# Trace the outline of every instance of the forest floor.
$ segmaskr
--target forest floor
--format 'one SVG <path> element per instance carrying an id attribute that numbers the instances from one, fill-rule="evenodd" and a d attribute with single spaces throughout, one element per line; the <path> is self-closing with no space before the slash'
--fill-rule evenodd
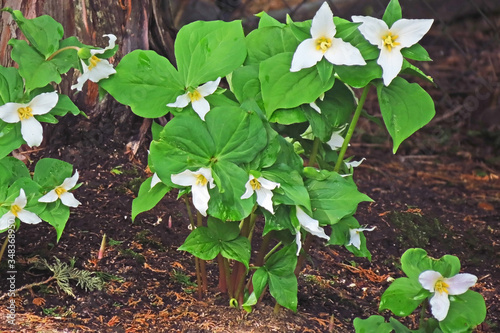
<path id="1" fill-rule="evenodd" d="M 126 153 L 125 140 L 105 138 L 85 129 L 93 126 L 92 119 L 80 121 L 81 129 L 73 132 L 70 138 L 53 137 L 45 149 L 31 154 L 30 158 L 52 157 L 71 162 L 79 172 L 82 185 L 74 194 L 83 204 L 74 210 L 59 243 L 53 228 L 47 224 L 23 225 L 16 235 L 16 287 L 20 287 L 50 279 L 52 272 L 37 265 L 43 258 L 53 265 L 56 259 L 68 264 L 73 261 L 76 268 L 94 273 L 106 282 L 101 290 L 86 291 L 72 283 L 75 297 L 65 294 L 53 281 L 20 291 L 16 299 L 16 326 L 9 325 L 4 318 L 8 311 L 6 298 L 0 301 L 0 332 L 353 332 L 352 319 L 377 314 L 381 294 L 390 284 L 390 278 L 402 277 L 399 260 L 404 251 L 413 247 L 422 247 L 435 259 L 449 253 L 460 258 L 463 272 L 475 274 L 479 282 L 472 288 L 484 296 L 488 309 L 486 321 L 476 332 L 500 332 L 500 143 L 499 99 L 500 47 L 480 21 L 471 20 L 466 23 L 467 29 L 451 28 L 444 34 L 434 29 L 427 40 L 429 52 L 435 61 L 423 67 L 436 79 L 437 86 L 425 86 L 436 102 L 437 116 L 430 125 L 407 141 L 394 156 L 386 132 L 371 123 L 362 122 L 348 154 L 367 159 L 355 172 L 355 180 L 361 192 L 370 196 L 375 202 L 360 204 L 356 217 L 362 225 L 376 226 L 375 230 L 366 234 L 373 261 L 355 257 L 343 248 L 322 246 L 317 238 L 313 244 L 309 259 L 299 276 L 299 302 L 297 314 L 282 308 L 277 315 L 273 313 L 274 303 L 268 294 L 252 313 L 230 307 L 226 295 L 219 293 L 217 287 L 218 270 L 214 262 L 207 262 L 210 283 L 207 294 L 199 301 L 196 296 L 194 260 L 191 255 L 177 250 L 189 233 L 187 213 L 183 202 L 176 200 L 176 193 L 170 193 L 152 210 L 140 215 L 131 223 L 131 204 L 140 184 L 146 177 L 146 142 L 132 161 Z M 104 257 L 98 261 L 97 256 L 104 233 L 109 241 Z M 374 100 L 368 100 L 367 107 L 369 114 L 378 114 Z M 415 329 L 418 320 L 415 314 L 403 321 Z M 8 290 L 7 277 L 2 273 L 0 291 Z M 462 47 L 446 47 L 451 44 L 448 35 Z M 382 311 L 382 316 L 389 317 L 389 311 Z"/>

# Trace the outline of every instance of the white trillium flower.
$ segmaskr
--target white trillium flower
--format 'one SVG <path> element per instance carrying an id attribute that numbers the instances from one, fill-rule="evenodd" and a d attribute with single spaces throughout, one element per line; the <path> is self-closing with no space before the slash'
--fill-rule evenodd
<path id="1" fill-rule="evenodd" d="M 3 215 L 0 219 L 0 230 L 3 230 L 9 227 L 13 224 L 16 218 L 19 218 L 22 222 L 30 224 L 37 224 L 43 221 L 34 213 L 28 211 L 24 209 L 27 203 L 27 199 L 24 190 L 20 188 L 20 193 L 18 197 L 14 201 L 11 206 L 9 211 Z"/>
<path id="2" fill-rule="evenodd" d="M 366 158 L 362 158 L 360 161 L 356 161 L 344 162 L 349 169 L 352 168 L 359 167 L 357 166 L 361 165 L 364 160 L 366 160 Z"/>
<path id="3" fill-rule="evenodd" d="M 63 205 L 70 207 L 77 207 L 82 203 L 75 199 L 73 194 L 69 192 L 76 184 L 78 180 L 79 176 L 78 172 L 76 170 L 74 175 L 65 179 L 62 184 L 53 189 L 39 199 L 38 201 L 46 203 L 54 202 L 59 199 L 60 199 Z"/>
<path id="4" fill-rule="evenodd" d="M 220 77 L 214 81 L 210 81 L 200 86 L 195 89 L 177 97 L 175 103 L 168 103 L 167 106 L 170 107 L 182 108 L 186 107 L 190 102 L 194 111 L 199 115 L 202 120 L 205 120 L 205 116 L 210 110 L 210 106 L 209 102 L 204 97 L 211 95 L 216 91 L 221 79 Z"/>
<path id="5" fill-rule="evenodd" d="M 23 138 L 30 147 L 39 146 L 43 139 L 43 129 L 41 123 L 33 116 L 49 113 L 56 105 L 58 101 L 58 95 L 55 91 L 48 93 L 43 93 L 34 97 L 28 104 L 18 103 L 14 103 L 10 102 L 0 106 L 0 119 L 7 123 L 21 123 L 21 133 Z"/>
<path id="6" fill-rule="evenodd" d="M 215 187 L 214 181 L 211 172 L 211 168 L 201 168 L 195 172 L 188 170 L 186 170 L 178 174 L 171 175 L 171 181 L 175 184 L 182 186 L 191 186 L 192 197 L 193 199 L 193 204 L 198 211 L 204 216 L 208 215 L 207 214 L 208 204 L 210 197 L 207 185 L 211 188 Z"/>
<path id="7" fill-rule="evenodd" d="M 344 124 L 339 130 L 333 132 L 331 137 L 329 141 L 325 143 L 327 143 L 333 151 L 339 150 L 342 146 L 344 142 L 344 138 L 342 135 L 342 133 L 347 125 L 348 124 Z"/>
<path id="8" fill-rule="evenodd" d="M 383 73 L 382 77 L 385 85 L 388 86 L 401 70 L 403 62 L 403 56 L 401 53 L 401 49 L 409 47 L 419 42 L 422 38 L 429 30 L 433 22 L 433 19 L 401 19 L 397 21 L 389 28 L 386 23 L 382 20 L 366 16 L 352 16 L 353 22 L 362 23 L 358 28 L 363 36 L 372 44 L 376 46 L 381 50 L 377 63 L 382 67 Z"/>
<path id="9" fill-rule="evenodd" d="M 319 226 L 319 221 L 312 218 L 308 215 L 298 206 L 296 206 L 296 216 L 300 224 L 300 227 L 315 236 L 325 239 L 329 241 L 330 237 L 325 233 L 323 228 Z M 296 233 L 296 243 L 298 248 L 297 255 L 299 255 L 302 246 L 301 239 L 300 228 L 297 228 Z"/>
<path id="10" fill-rule="evenodd" d="M 423 271 L 419 276 L 419 281 L 423 288 L 434 293 L 430 301 L 432 315 L 439 321 L 445 320 L 450 306 L 450 301 L 447 295 L 459 295 L 464 293 L 477 282 L 477 278 L 475 275 L 466 273 L 456 275 L 449 278 L 444 278 L 439 272 L 431 270 Z"/>
<path id="11" fill-rule="evenodd" d="M 296 72 L 302 69 L 312 67 L 324 57 L 331 63 L 337 65 L 365 65 L 366 63 L 359 50 L 352 45 L 339 38 L 335 38 L 336 31 L 336 27 L 333 21 L 333 13 L 325 1 L 313 18 L 310 32 L 312 37 L 301 42 L 294 53 L 290 70 L 292 72 Z"/>
<path id="12" fill-rule="evenodd" d="M 89 61 L 90 65 L 87 65 L 82 59 L 81 62 L 83 72 L 81 76 L 77 78 L 77 83 L 71 86 L 71 89 L 76 89 L 81 92 L 84 83 L 89 80 L 96 83 L 103 79 L 107 78 L 111 75 L 116 73 L 116 71 L 110 63 L 105 59 L 101 59 L 96 56 L 96 54 L 102 54 L 106 51 L 115 48 L 116 36 L 112 34 L 106 34 L 102 36 L 109 38 L 108 46 L 103 49 L 91 49 L 90 52 L 91 56 L 88 61 Z"/>
<path id="13" fill-rule="evenodd" d="M 257 201 L 258 205 L 264 208 L 273 214 L 274 214 L 273 204 L 272 199 L 273 194 L 272 190 L 281 185 L 275 182 L 270 181 L 262 177 L 256 178 L 252 175 L 249 175 L 249 181 L 245 185 L 246 191 L 241 197 L 241 199 L 245 199 L 250 198 L 255 191 L 257 197 Z"/>
<path id="14" fill-rule="evenodd" d="M 361 228 L 349 229 L 350 239 L 349 243 L 346 245 L 352 245 L 358 249 L 360 251 L 361 243 L 360 233 L 364 231 L 372 231 L 376 228 L 374 227 L 370 228 Z"/>

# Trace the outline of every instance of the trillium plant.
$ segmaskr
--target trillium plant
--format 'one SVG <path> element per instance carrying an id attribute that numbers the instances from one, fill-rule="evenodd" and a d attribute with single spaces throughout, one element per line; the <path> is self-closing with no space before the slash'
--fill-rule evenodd
<path id="1" fill-rule="evenodd" d="M 47 158 L 39 160 L 31 170 L 21 161 L 9 155 L 24 144 L 35 148 L 42 144 L 44 123 L 56 124 L 59 118 L 69 113 L 76 115 L 84 114 L 75 105 L 68 96 L 55 91 L 54 86 L 62 81 L 61 75 L 73 68 L 82 73 L 72 89 L 81 90 L 87 79 L 96 82 L 115 73 L 114 69 L 106 59 L 113 55 L 117 50 L 115 35 L 105 35 L 109 40 L 109 46 L 103 49 L 84 45 L 74 37 L 63 39 L 63 27 L 48 15 L 26 20 L 20 11 L 3 8 L 11 14 L 26 40 L 12 39 L 8 42 L 12 48 L 11 57 L 19 66 L 7 68 L 0 66 L 0 142 L 0 233 L 13 228 L 17 231 L 23 223 L 36 224 L 44 221 L 55 227 L 58 242 L 70 215 L 70 208 L 76 208 L 81 204 L 71 192 L 79 187 L 78 173 L 71 164 L 59 160 Z"/>
<path id="2" fill-rule="evenodd" d="M 11 40 L 12 56 L 20 68 L 0 68 L 0 74 L 8 84 L 0 87 L 0 187 L 0 227 L 45 221 L 55 226 L 59 237 L 69 215 L 69 207 L 77 207 L 80 203 L 71 192 L 78 186 L 78 172 L 65 162 L 49 159 L 38 161 L 32 177 L 22 162 L 6 155 L 23 144 L 38 146 L 42 140 L 42 122 L 57 123 L 56 116 L 81 113 L 67 96 L 55 92 L 53 87 L 70 68 L 77 68 L 81 74 L 72 88 L 80 92 L 89 79 L 141 117 L 157 119 L 170 113 L 171 119 L 164 127 L 153 121 L 148 163 L 151 176 L 145 180 L 132 204 L 132 219 L 156 206 L 167 193 L 174 190 L 186 204 L 191 232 L 179 249 L 194 254 L 199 297 L 207 290 L 209 283 L 205 269 L 206 261 L 214 261 L 219 267 L 218 288 L 228 294 L 229 305 L 250 311 L 269 293 L 279 306 L 297 311 L 298 276 L 312 246 L 343 246 L 356 256 L 371 259 L 364 232 L 377 232 L 375 226 L 361 225 L 355 216 L 359 203 L 373 201 L 358 190 L 353 178 L 354 169 L 365 159 L 346 154 L 369 91 L 376 92 L 383 121 L 392 139 L 394 154 L 405 139 L 430 121 L 435 113 L 433 100 L 419 84 L 406 81 L 433 80 L 411 62 L 432 60 L 419 42 L 432 25 L 432 20 L 403 20 L 399 1 L 391 0 L 382 19 L 354 15 L 351 21 L 335 16 L 325 1 L 311 20 L 295 23 L 289 16 L 283 24 L 265 13 L 259 14 L 259 27 L 245 35 L 240 21 L 197 21 L 180 28 L 175 41 L 175 66 L 166 58 L 151 50 L 135 50 L 124 56 L 115 68 L 108 60 L 118 48 L 115 35 L 104 35 L 109 45 L 103 48 L 82 45 L 74 36 L 62 40 L 62 27 L 47 15 L 28 21 L 17 11 L 9 10 L 29 41 Z M 447 256 L 437 262 L 425 256 L 425 251 L 412 249 L 403 256 L 403 271 L 409 276 L 395 281 L 383 295 L 380 309 L 388 309 L 400 316 L 407 316 L 428 299 L 433 317 L 427 324 L 448 333 L 458 325 L 473 327 L 483 320 L 484 299 L 472 290 L 475 276 L 459 274 L 458 258 Z M 377 317 L 366 320 L 377 325 L 395 325 Z M 366 322 L 359 319 L 354 324 L 362 333 Z M 465 315 L 465 308 L 475 308 L 472 315 Z"/>

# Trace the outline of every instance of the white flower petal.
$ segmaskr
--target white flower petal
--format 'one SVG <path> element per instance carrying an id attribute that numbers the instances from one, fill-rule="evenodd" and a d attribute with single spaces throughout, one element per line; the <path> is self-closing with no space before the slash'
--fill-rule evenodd
<path id="1" fill-rule="evenodd" d="M 183 108 L 187 106 L 191 101 L 188 95 L 188 93 L 186 93 L 182 95 L 179 95 L 174 103 L 168 103 L 167 106 L 170 107 Z"/>
<path id="2" fill-rule="evenodd" d="M 19 196 L 15 199 L 13 205 L 15 205 L 22 209 L 26 206 L 27 202 L 27 198 L 24 189 L 23 190 L 21 187 Z"/>
<path id="3" fill-rule="evenodd" d="M 19 211 L 18 213 L 18 217 L 22 222 L 30 224 L 36 224 L 42 222 L 42 220 L 34 213 L 27 211 L 23 209 L 24 210 Z"/>
<path id="4" fill-rule="evenodd" d="M 65 206 L 70 207 L 78 207 L 81 203 L 74 197 L 73 193 L 68 192 L 64 192 L 60 197 L 61 201 Z"/>
<path id="5" fill-rule="evenodd" d="M 82 91 L 84 83 L 89 79 L 90 73 L 88 69 L 88 67 L 81 59 L 81 64 L 83 69 L 83 73 L 77 78 L 77 83 L 71 86 L 71 89 L 75 89 L 78 91 Z"/>
<path id="6" fill-rule="evenodd" d="M 360 250 L 361 242 L 360 233 L 359 235 L 358 229 L 349 229 L 350 239 L 348 244 L 346 245 L 352 245 L 358 249 L 359 250 Z"/>
<path id="7" fill-rule="evenodd" d="M 214 81 L 210 81 L 200 86 L 196 89 L 201 95 L 203 97 L 205 97 L 214 93 L 217 89 L 221 80 L 220 76 L 219 78 L 218 78 Z"/>
<path id="8" fill-rule="evenodd" d="M 409 47 L 419 42 L 422 38 L 430 29 L 432 25 L 434 20 L 430 19 L 400 19 L 393 24 L 390 29 L 393 33 L 393 34 L 398 36 L 396 41 L 400 43 L 399 47 L 404 48 Z"/>
<path id="9" fill-rule="evenodd" d="M 363 158 L 359 161 L 355 161 L 345 162 L 346 166 L 349 168 L 353 168 L 357 167 L 362 164 L 363 161 L 367 159 L 365 158 Z"/>
<path id="10" fill-rule="evenodd" d="M 436 283 L 439 279 L 442 279 L 442 275 L 438 272 L 432 270 L 428 270 L 423 272 L 419 275 L 419 281 L 423 288 L 431 292 L 434 292 Z"/>
<path id="11" fill-rule="evenodd" d="M 6 229 L 15 222 L 15 215 L 9 210 L 8 212 L 3 215 L 0 219 L 0 230 L 2 230 Z"/>
<path id="12" fill-rule="evenodd" d="M 157 173 L 154 173 L 152 177 L 150 188 L 152 189 L 155 185 L 161 182 L 162 182 L 160 178 L 158 177 Z"/>
<path id="13" fill-rule="evenodd" d="M 271 181 L 261 177 L 259 177 L 258 180 L 262 187 L 266 189 L 271 190 L 275 189 L 276 187 L 280 187 L 280 184 L 276 182 Z"/>
<path id="14" fill-rule="evenodd" d="M 366 63 L 358 49 L 352 45 L 338 38 L 332 38 L 332 47 L 328 48 L 324 55 L 327 60 L 331 63 L 337 65 L 366 65 Z"/>
<path id="15" fill-rule="evenodd" d="M 195 173 L 190 170 L 186 170 L 178 174 L 173 174 L 171 175 L 171 179 L 172 183 L 182 186 L 190 186 L 194 185 L 196 181 L 196 177 Z"/>
<path id="16" fill-rule="evenodd" d="M 249 175 L 249 181 L 245 184 L 245 188 L 246 190 L 244 194 L 239 198 L 242 199 L 247 199 L 251 197 L 253 195 L 254 191 L 250 183 L 250 181 L 254 179 L 254 177 L 253 175 Z"/>
<path id="17" fill-rule="evenodd" d="M 77 169 L 72 177 L 70 177 L 66 178 L 60 186 L 61 187 L 68 191 L 69 190 L 76 186 L 79 176 Z"/>
<path id="18" fill-rule="evenodd" d="M 192 102 L 192 106 L 194 111 L 199 115 L 202 120 L 205 120 L 205 116 L 210 110 L 210 105 L 208 101 L 204 98 L 202 97 L 197 100 L 193 101 Z"/>
<path id="19" fill-rule="evenodd" d="M 367 16 L 352 16 L 352 21 L 356 23 L 362 23 L 358 28 L 361 33 L 372 45 L 377 45 L 381 50 L 383 43 L 382 36 L 387 33 L 389 29 L 386 23 L 382 20 Z"/>
<path id="20" fill-rule="evenodd" d="M 43 93 L 38 95 L 33 98 L 29 105 L 32 109 L 32 115 L 40 115 L 48 113 L 51 110 L 57 105 L 59 96 L 58 96 L 57 92 L 51 92 L 49 93 Z"/>
<path id="21" fill-rule="evenodd" d="M 43 139 L 43 129 L 41 124 L 33 116 L 27 119 L 21 120 L 21 133 L 23 138 L 30 147 L 36 146 L 40 145 Z"/>
<path id="22" fill-rule="evenodd" d="M 333 151 L 340 149 L 342 147 L 344 140 L 340 133 L 344 130 L 340 130 L 340 131 L 333 132 L 331 137 L 329 141 L 327 143 Z"/>
<path id="23" fill-rule="evenodd" d="M 107 78 L 111 75 L 116 73 L 116 71 L 113 66 L 106 60 L 102 59 L 96 64 L 97 65 L 90 70 L 89 69 L 88 79 L 91 81 L 96 83 L 103 79 Z"/>
<path id="24" fill-rule="evenodd" d="M 55 191 L 55 189 L 53 189 L 39 199 L 38 200 L 39 202 L 43 202 L 47 203 L 54 202 L 59 198 Z"/>
<path id="25" fill-rule="evenodd" d="M 449 294 L 436 292 L 432 298 L 430 299 L 431 311 L 433 316 L 439 321 L 441 321 L 445 319 L 447 315 L 450 306 L 450 302 L 448 296 L 448 295 Z"/>
<path id="26" fill-rule="evenodd" d="M 1 106 L 0 107 L 0 119 L 7 123 L 16 123 L 20 122 L 20 118 L 19 116 L 18 109 L 24 107 L 28 106 L 28 104 L 12 103 L 7 103 Z"/>
<path id="27" fill-rule="evenodd" d="M 310 33 L 311 31 L 311 35 L 314 39 L 322 37 L 332 38 L 336 32 L 336 28 L 333 21 L 333 14 L 327 2 L 324 2 L 313 18 Z"/>
<path id="28" fill-rule="evenodd" d="M 296 230 L 296 237 L 297 251 L 296 255 L 298 256 L 300 253 L 302 245 L 301 242 L 301 237 L 300 228 L 299 228 L 297 229 Z"/>
<path id="29" fill-rule="evenodd" d="M 403 62 L 403 57 L 400 51 L 396 49 L 392 49 L 390 52 L 387 48 L 383 47 L 381 50 L 380 55 L 377 61 L 378 64 L 382 67 L 383 73 L 382 77 L 384 82 L 384 85 L 387 86 L 391 83 L 394 78 L 398 75 L 401 70 Z"/>
<path id="30" fill-rule="evenodd" d="M 273 204 L 272 199 L 273 195 L 272 191 L 263 187 L 260 187 L 262 188 L 256 190 L 257 197 L 257 201 L 258 205 L 264 208 L 273 214 L 274 214 Z"/>
<path id="31" fill-rule="evenodd" d="M 115 47 L 115 43 L 117 38 L 115 35 L 111 34 L 106 34 L 102 36 L 105 37 L 109 38 L 108 45 L 108 46 L 103 49 L 91 49 L 90 51 L 91 55 L 99 54 L 103 54 L 106 51 Z"/>
<path id="32" fill-rule="evenodd" d="M 208 204 L 210 197 L 207 186 L 197 185 L 193 185 L 191 189 L 192 193 L 193 204 L 198 211 L 204 216 L 208 215 L 207 214 Z"/>
<path id="33" fill-rule="evenodd" d="M 214 180 L 212 174 L 212 170 L 209 168 L 202 167 L 195 172 L 196 174 L 200 174 L 202 175 L 208 180 L 210 188 L 214 188 L 215 187 Z"/>
<path id="34" fill-rule="evenodd" d="M 463 274 L 458 274 L 450 278 L 444 279 L 444 282 L 448 284 L 448 291 L 449 295 L 459 295 L 464 293 L 477 282 L 477 278 L 475 275 L 467 273 L 461 273 Z"/>
<path id="35" fill-rule="evenodd" d="M 319 221 L 315 219 L 312 218 L 308 215 L 298 206 L 296 206 L 296 215 L 302 228 L 304 229 L 315 236 L 328 240 L 331 238 L 327 235 L 326 235 L 323 228 L 319 226 Z"/>
<path id="36" fill-rule="evenodd" d="M 316 49 L 316 42 L 312 39 L 306 39 L 300 43 L 295 52 L 292 61 L 290 71 L 295 72 L 299 71 L 305 68 L 309 68 L 313 66 L 322 59 L 323 55 L 322 51 Z"/>
<path id="37" fill-rule="evenodd" d="M 313 102 L 309 104 L 311 108 L 312 108 L 317 112 L 320 114 L 321 114 L 321 110 L 317 105 L 315 102 Z"/>

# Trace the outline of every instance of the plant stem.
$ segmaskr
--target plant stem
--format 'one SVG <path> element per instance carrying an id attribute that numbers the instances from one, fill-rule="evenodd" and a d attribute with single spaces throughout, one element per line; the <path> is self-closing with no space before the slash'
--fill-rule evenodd
<path id="1" fill-rule="evenodd" d="M 219 255 L 222 259 L 222 265 L 224 270 L 225 278 L 227 286 L 228 295 L 230 299 L 234 298 L 234 286 L 231 280 L 231 276 L 230 271 L 229 262 L 227 258 L 223 258 L 222 255 L 219 254 Z"/>
<path id="2" fill-rule="evenodd" d="M 339 154 L 334 170 L 335 172 L 339 172 L 348 146 L 353 134 L 365 102 L 369 91 L 370 85 L 365 86 L 359 101 L 347 133 Z"/>
<path id="3" fill-rule="evenodd" d="M 46 61 L 48 61 L 52 60 L 55 56 L 64 51 L 68 50 L 73 49 L 79 52 L 80 48 L 76 46 L 68 46 L 63 48 L 62 48 L 56 51 L 47 58 Z"/>
<path id="4" fill-rule="evenodd" d="M 304 242 L 303 247 L 302 245 L 303 252 L 301 252 L 297 260 L 297 264 L 294 272 L 296 276 L 298 276 L 304 264 L 305 259 L 312 242 L 313 239 L 312 234 L 308 233 Z"/>
<path id="5" fill-rule="evenodd" d="M 264 258 L 264 262 L 268 260 L 267 259 L 282 245 L 282 244 L 281 240 L 280 242 L 268 252 Z"/>
<path id="6" fill-rule="evenodd" d="M 427 328 L 427 321 L 425 321 L 425 317 L 428 303 L 426 302 L 428 301 L 424 301 L 422 305 L 422 308 L 420 312 L 419 324 L 419 328 Z"/>
<path id="7" fill-rule="evenodd" d="M 274 314 L 278 314 L 281 307 L 279 303 L 277 302 L 276 301 L 273 311 Z"/>
<path id="8" fill-rule="evenodd" d="M 195 266 L 197 282 L 198 287 L 197 289 L 198 295 L 198 297 L 201 301 L 203 292 L 202 291 L 202 283 L 200 267 L 199 259 L 195 256 Z M 194 220 L 190 204 L 187 196 L 185 195 L 184 194 L 183 198 L 186 204 L 186 208 L 188 213 L 189 218 L 191 227 L 191 230 L 194 230 L 196 227 L 194 223 Z"/>
<path id="9" fill-rule="evenodd" d="M 204 293 L 207 292 L 207 288 L 208 284 L 206 269 L 206 264 L 205 260 L 199 260 L 201 276 L 202 280 L 202 289 Z M 198 227 L 202 227 L 203 225 L 203 221 L 201 213 L 198 210 L 197 212 L 197 225 Z"/>
<path id="10" fill-rule="evenodd" d="M 256 267 L 260 267 L 264 265 L 264 262 L 265 252 L 268 247 L 270 242 L 272 238 L 273 231 L 270 231 L 263 237 L 261 246 L 257 255 L 257 256 L 255 263 Z"/>
<path id="11" fill-rule="evenodd" d="M 315 137 L 311 154 L 309 159 L 308 166 L 314 167 L 315 162 L 316 164 L 317 155 L 320 143 L 321 143 L 320 139 L 317 137 Z"/>
<path id="12" fill-rule="evenodd" d="M 9 240 L 8 234 L 7 234 L 4 242 L 0 250 L 0 263 L 1 261 L 4 253 L 8 243 L 8 238 Z"/>

